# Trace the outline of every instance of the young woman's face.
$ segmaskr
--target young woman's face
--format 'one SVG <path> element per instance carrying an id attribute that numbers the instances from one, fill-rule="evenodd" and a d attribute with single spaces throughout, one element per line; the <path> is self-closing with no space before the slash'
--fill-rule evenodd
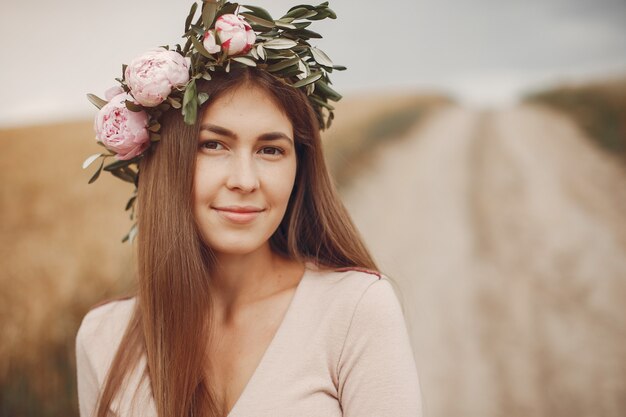
<path id="1" fill-rule="evenodd" d="M 208 106 L 201 119 L 194 183 L 194 215 L 205 242 L 217 254 L 247 254 L 269 244 L 269 239 L 283 219 L 295 180 L 297 164 L 292 123 L 282 110 L 275 104 L 267 93 L 258 87 L 243 86 L 227 93 Z"/>

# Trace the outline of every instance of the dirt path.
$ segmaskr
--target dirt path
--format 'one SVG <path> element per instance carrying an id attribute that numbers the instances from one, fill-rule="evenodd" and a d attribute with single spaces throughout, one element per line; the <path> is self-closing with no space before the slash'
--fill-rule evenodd
<path id="1" fill-rule="evenodd" d="M 426 414 L 431 417 L 464 416 L 620 416 L 626 414 L 626 170 L 591 144 L 567 118 L 538 108 L 522 106 L 483 113 L 453 106 L 440 110 L 425 124 L 415 129 L 407 140 L 384 150 L 367 175 L 361 176 L 343 198 L 384 272 L 399 283 L 422 381 Z"/>

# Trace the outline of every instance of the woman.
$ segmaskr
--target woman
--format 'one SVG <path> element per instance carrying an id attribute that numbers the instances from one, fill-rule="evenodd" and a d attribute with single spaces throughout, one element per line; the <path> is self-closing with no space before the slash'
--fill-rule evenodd
<path id="1" fill-rule="evenodd" d="M 144 151 L 138 162 L 141 175 L 137 183 L 138 232 L 137 236 L 138 290 L 135 297 L 109 302 L 92 309 L 84 318 L 76 338 L 80 416 L 154 416 L 421 416 L 419 385 L 412 352 L 400 304 L 387 277 L 380 274 L 334 190 L 322 155 L 319 118 L 306 94 L 264 70 L 245 66 L 197 82 L 198 94 L 206 93 L 210 98 L 199 107 L 197 120 L 189 125 L 175 108 L 163 113 L 160 119 L 160 142 Z"/>

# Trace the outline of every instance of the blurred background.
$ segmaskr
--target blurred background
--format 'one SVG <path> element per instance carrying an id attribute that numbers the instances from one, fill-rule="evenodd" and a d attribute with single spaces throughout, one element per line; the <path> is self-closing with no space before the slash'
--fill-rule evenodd
<path id="1" fill-rule="evenodd" d="M 335 88 L 345 96 L 337 105 L 335 124 L 324 135 L 325 154 L 341 195 L 382 270 L 398 283 L 422 384 L 425 415 L 433 417 L 472 416 L 625 416 L 626 412 L 626 6 L 625 0 L 468 0 L 463 2 L 412 0 L 368 3 L 354 0 L 330 1 L 339 19 L 312 23 L 325 38 L 314 43 L 348 71 L 332 73 Z M 132 189 L 109 175 L 88 186 L 91 170 L 81 170 L 82 161 L 97 150 L 92 125 L 96 111 L 84 94 L 102 95 L 121 73 L 121 64 L 155 45 L 179 43 L 191 1 L 129 1 L 87 2 L 75 0 L 21 2 L 1 0 L 0 37 L 5 40 L 0 76 L 3 81 L 0 104 L 0 402 L 0 416 L 77 416 L 74 338 L 82 317 L 93 303 L 133 289 L 132 246 L 120 242 L 132 223 L 123 209 Z M 284 0 L 256 0 L 277 19 L 297 2 Z"/>

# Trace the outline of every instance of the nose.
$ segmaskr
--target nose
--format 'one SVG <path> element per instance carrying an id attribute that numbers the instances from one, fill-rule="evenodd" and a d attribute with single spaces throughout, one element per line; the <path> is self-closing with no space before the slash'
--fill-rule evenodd
<path id="1" fill-rule="evenodd" d="M 259 187 L 259 179 L 254 162 L 249 155 L 240 154 L 232 158 L 226 184 L 229 189 L 248 193 L 253 191 Z"/>

